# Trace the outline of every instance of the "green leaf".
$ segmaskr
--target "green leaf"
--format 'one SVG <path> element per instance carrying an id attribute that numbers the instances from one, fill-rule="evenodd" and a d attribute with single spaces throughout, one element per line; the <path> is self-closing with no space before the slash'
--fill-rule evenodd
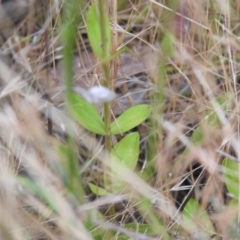
<path id="1" fill-rule="evenodd" d="M 73 116 L 83 127 L 92 132 L 97 134 L 104 135 L 105 135 L 104 124 L 104 123 L 99 113 L 95 107 L 95 106 L 89 103 L 83 99 L 78 95 L 72 92 L 71 103 L 69 107 L 69 108 Z"/>
<path id="2" fill-rule="evenodd" d="M 188 230 L 191 233 L 199 232 L 207 238 L 209 238 L 214 232 L 214 228 L 211 220 L 208 214 L 197 201 L 191 198 L 190 198 L 188 202 L 184 208 L 182 213 L 183 219 L 183 224 L 182 226 Z"/>
<path id="3" fill-rule="evenodd" d="M 152 110 L 150 105 L 143 104 L 141 105 L 137 105 L 132 107 L 127 110 L 121 115 L 113 122 L 111 123 L 110 128 L 110 134 L 121 134 L 137 126 L 148 118 Z"/>
<path id="4" fill-rule="evenodd" d="M 115 161 L 119 161 L 129 168 L 130 170 L 134 170 L 136 166 L 138 160 L 139 152 L 139 135 L 137 132 L 133 132 L 124 137 L 123 139 L 116 144 L 115 144 L 111 153 L 112 157 L 113 155 L 112 167 L 114 167 L 114 165 Z"/>
<path id="5" fill-rule="evenodd" d="M 226 185 L 229 193 L 231 193 L 234 197 L 234 198 L 238 200 L 239 198 L 239 182 L 240 184 L 239 177 L 239 164 L 231 159 L 225 158 L 222 163 L 224 175 Z"/>
<path id="6" fill-rule="evenodd" d="M 93 193 L 99 196 L 105 196 L 110 195 L 110 193 L 104 189 L 95 185 L 91 183 L 88 184 L 90 188 Z"/>
<path id="7" fill-rule="evenodd" d="M 91 5 L 88 11 L 86 23 L 87 23 L 87 32 L 89 40 L 90 43 L 93 51 L 96 57 L 102 60 L 103 60 L 103 50 L 102 46 L 103 46 L 101 34 L 101 29 L 102 27 L 100 23 L 100 19 L 98 5 L 97 3 Z M 104 25 L 106 34 L 105 39 L 105 43 L 107 47 L 108 56 L 110 55 L 111 45 L 111 30 L 109 21 L 106 15 L 105 14 Z"/>
<path id="8" fill-rule="evenodd" d="M 112 158 L 111 169 L 114 176 L 112 180 L 112 182 L 113 190 L 116 191 L 120 190 L 125 184 L 125 183 L 118 179 L 115 175 L 116 172 L 119 171 L 119 164 L 123 164 L 123 165 L 128 167 L 129 169 L 133 171 L 136 167 L 138 161 L 139 153 L 139 134 L 135 132 L 131 133 L 124 137 L 121 141 L 114 145 L 113 149 L 111 152 Z"/>

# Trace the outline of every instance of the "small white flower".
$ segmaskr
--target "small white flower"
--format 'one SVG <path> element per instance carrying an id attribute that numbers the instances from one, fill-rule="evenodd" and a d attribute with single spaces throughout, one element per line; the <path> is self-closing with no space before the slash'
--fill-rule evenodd
<path id="1" fill-rule="evenodd" d="M 109 102 L 113 100 L 116 96 L 116 93 L 115 93 L 109 89 L 105 87 L 101 86 L 94 86 L 88 90 L 86 90 L 82 88 L 76 88 L 75 91 L 79 94 L 87 101 L 90 103 L 96 104 L 101 103 Z"/>
<path id="2" fill-rule="evenodd" d="M 91 95 L 93 103 L 97 103 L 101 102 L 102 103 L 111 101 L 116 97 L 116 93 L 115 93 L 109 89 L 105 87 L 101 86 L 95 86 L 89 89 L 89 94 Z"/>

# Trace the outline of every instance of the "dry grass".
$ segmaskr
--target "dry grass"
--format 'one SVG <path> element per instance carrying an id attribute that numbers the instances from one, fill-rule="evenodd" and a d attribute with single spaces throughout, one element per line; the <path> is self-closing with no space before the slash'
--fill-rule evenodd
<path id="1" fill-rule="evenodd" d="M 119 176 L 129 185 L 118 194 L 100 197 L 92 193 L 88 186 L 90 182 L 103 187 L 103 172 L 107 172 L 111 163 L 110 155 L 104 148 L 103 137 L 91 134 L 78 125 L 70 115 L 64 101 L 64 65 L 62 61 L 62 51 L 61 32 L 64 20 L 61 13 L 66 7 L 62 1 L 46 1 L 35 8 L 31 8 L 31 14 L 16 28 L 14 34 L 2 45 L 2 50 L 11 56 L 11 61 L 1 58 L 0 71 L 1 86 L 0 129 L 0 150 L 1 154 L 0 167 L 0 239 L 157 239 L 239 239 L 239 203 L 229 204 L 231 200 L 225 184 L 221 160 L 228 158 L 238 162 L 240 158 L 239 131 L 239 24 L 240 1 L 169 1 L 140 0 L 136 1 L 106 1 L 106 8 L 110 18 L 113 35 L 112 44 L 113 52 L 126 45 L 129 49 L 110 63 L 111 88 L 119 94 L 111 105 L 112 118 L 116 117 L 133 105 L 147 103 L 152 105 L 153 113 L 150 119 L 136 128 L 141 137 L 140 154 L 137 168 L 134 174 L 125 167 L 119 166 Z M 78 27 L 73 63 L 73 87 L 88 89 L 92 86 L 102 84 L 103 76 L 101 65 L 91 51 L 86 32 L 86 15 L 89 4 L 79 0 L 83 6 L 82 21 Z M 184 221 L 184 209 L 191 197 L 198 201 L 215 228 L 211 232 L 207 226 L 202 226 L 201 216 L 194 214 L 191 224 Z M 69 156 L 77 157 L 77 168 L 78 178 L 72 177 L 68 165 Z M 72 149 L 68 149 L 68 139 L 70 135 L 73 141 Z M 111 138 L 111 142 L 117 142 L 122 136 Z M 97 108 L 102 112 L 102 105 Z"/>

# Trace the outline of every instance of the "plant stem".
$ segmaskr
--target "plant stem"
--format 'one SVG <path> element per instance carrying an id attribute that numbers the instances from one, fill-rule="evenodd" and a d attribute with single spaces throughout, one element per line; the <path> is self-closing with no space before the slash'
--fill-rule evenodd
<path id="1" fill-rule="evenodd" d="M 110 83 L 109 63 L 110 62 L 105 60 L 108 56 L 107 41 L 110 41 L 110 39 L 107 39 L 107 36 L 105 24 L 105 13 L 104 9 L 105 5 L 105 0 L 99 0 L 99 12 L 100 20 L 101 32 L 102 52 L 102 66 L 104 73 L 104 86 L 109 89 Z M 111 138 L 109 133 L 111 117 L 110 113 L 109 104 L 110 103 L 104 103 L 104 119 L 106 136 L 105 137 L 105 147 L 110 153 L 111 149 Z"/>
<path id="2" fill-rule="evenodd" d="M 109 54 L 107 47 L 107 41 L 111 41 L 111 39 L 108 39 L 107 36 L 105 24 L 105 9 L 104 11 L 105 5 L 105 0 L 99 0 L 99 9 L 101 34 L 102 50 L 103 48 L 102 55 L 102 66 L 104 73 L 104 86 L 107 88 L 111 87 L 110 86 L 110 73 L 109 69 L 110 61 L 106 60 Z M 108 103 L 104 103 L 104 119 L 106 136 L 105 137 L 105 147 L 106 149 L 110 154 L 111 150 L 111 136 L 109 131 L 110 129 L 111 118 L 110 109 L 110 104 Z M 115 209 L 113 205 L 111 205 L 109 211 L 110 215 L 114 217 L 115 211 Z M 111 180 L 107 176 L 106 181 L 108 187 L 109 185 L 111 189 Z"/>

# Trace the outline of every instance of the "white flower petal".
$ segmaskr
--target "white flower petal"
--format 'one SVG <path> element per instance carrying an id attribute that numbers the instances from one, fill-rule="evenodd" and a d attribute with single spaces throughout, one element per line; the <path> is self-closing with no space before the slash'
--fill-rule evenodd
<path id="1" fill-rule="evenodd" d="M 95 104 L 108 102 L 113 100 L 117 95 L 117 94 L 105 87 L 101 86 L 94 86 L 88 90 L 86 90 L 80 87 L 74 88 L 75 92 L 79 94 L 83 98 L 90 103 L 94 103 Z"/>
<path id="2" fill-rule="evenodd" d="M 116 93 L 115 93 L 109 89 L 105 87 L 101 86 L 95 86 L 89 89 L 89 93 L 91 96 L 92 102 L 95 103 L 102 103 L 111 101 L 116 97 Z"/>

